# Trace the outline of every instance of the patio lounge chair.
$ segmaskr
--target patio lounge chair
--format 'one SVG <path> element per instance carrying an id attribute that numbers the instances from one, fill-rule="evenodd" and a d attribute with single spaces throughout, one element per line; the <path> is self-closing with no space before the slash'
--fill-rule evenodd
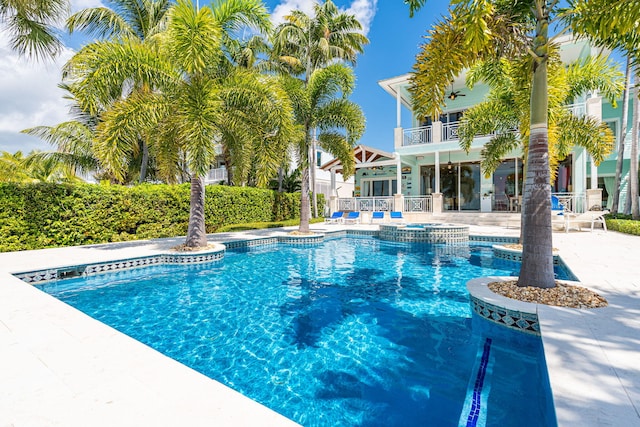
<path id="1" fill-rule="evenodd" d="M 391 211 L 390 213 L 390 217 L 393 222 L 400 222 L 404 223 L 405 222 L 405 218 L 403 216 L 402 212 L 398 211 Z"/>
<path id="2" fill-rule="evenodd" d="M 604 215 L 609 213 L 608 209 L 603 211 L 588 211 L 580 214 L 568 213 L 564 214 L 565 222 L 564 221 L 565 228 L 565 232 L 568 232 L 572 224 L 575 224 L 581 232 L 581 224 L 590 223 L 591 227 L 591 231 L 593 231 L 595 223 L 600 223 L 606 233 L 607 229 L 606 223 Z"/>
<path id="3" fill-rule="evenodd" d="M 376 211 L 372 213 L 372 214 L 370 222 L 372 224 L 375 222 L 383 222 L 384 220 L 384 212 L 382 211 Z"/>
<path id="4" fill-rule="evenodd" d="M 344 214 L 342 211 L 336 211 L 330 216 L 332 217 L 325 218 L 325 223 L 332 224 L 342 223 Z"/>
<path id="5" fill-rule="evenodd" d="M 360 212 L 349 212 L 347 216 L 347 217 L 344 218 L 344 223 L 347 224 L 356 224 L 360 223 Z"/>

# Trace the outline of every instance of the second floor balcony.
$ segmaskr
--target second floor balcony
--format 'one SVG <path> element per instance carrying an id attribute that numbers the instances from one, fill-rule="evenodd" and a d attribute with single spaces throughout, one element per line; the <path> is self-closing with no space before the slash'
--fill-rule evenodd
<path id="1" fill-rule="evenodd" d="M 417 145 L 421 145 L 442 142 L 456 141 L 460 138 L 458 132 L 460 125 L 460 121 L 452 121 L 445 123 L 437 121 L 429 125 L 411 128 L 403 129 L 402 136 L 401 146 L 405 147 Z M 576 103 L 565 106 L 574 116 L 580 117 L 587 114 L 587 108 L 586 103 Z M 479 136 L 488 136 L 486 135 L 476 135 Z"/>

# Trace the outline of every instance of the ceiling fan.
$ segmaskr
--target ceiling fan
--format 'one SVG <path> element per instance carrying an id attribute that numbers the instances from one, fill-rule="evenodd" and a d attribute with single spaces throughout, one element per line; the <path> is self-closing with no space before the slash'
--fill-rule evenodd
<path id="1" fill-rule="evenodd" d="M 466 96 L 466 94 L 459 93 L 462 91 L 454 91 L 453 88 L 453 83 L 451 86 L 451 91 L 448 97 L 451 100 L 455 100 L 457 97 L 462 96 Z"/>

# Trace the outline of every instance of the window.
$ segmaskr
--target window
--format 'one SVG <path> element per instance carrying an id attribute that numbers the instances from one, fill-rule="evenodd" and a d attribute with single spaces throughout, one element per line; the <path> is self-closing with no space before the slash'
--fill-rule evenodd
<path id="1" fill-rule="evenodd" d="M 323 166 L 322 165 L 322 152 L 318 151 L 316 153 L 316 161 L 317 167 Z"/>

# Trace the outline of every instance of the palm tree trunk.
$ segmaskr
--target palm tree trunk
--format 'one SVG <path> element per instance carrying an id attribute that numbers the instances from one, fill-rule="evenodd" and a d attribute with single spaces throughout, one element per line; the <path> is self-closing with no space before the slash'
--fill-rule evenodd
<path id="1" fill-rule="evenodd" d="M 278 170 L 278 192 L 281 193 L 283 192 L 283 188 L 284 170 L 281 166 Z"/>
<path id="2" fill-rule="evenodd" d="M 314 136 L 312 140 L 309 165 L 310 165 L 310 188 L 312 196 L 313 208 L 313 219 L 318 217 L 317 207 L 316 176 L 316 148 L 315 129 L 314 131 Z"/>
<path id="3" fill-rule="evenodd" d="M 636 220 L 640 219 L 640 213 L 638 203 L 639 190 L 638 189 L 638 152 L 640 116 L 640 101 L 638 95 L 634 95 L 632 126 L 632 137 L 630 155 L 630 168 L 629 173 L 630 187 L 629 185 L 631 204 L 630 208 L 632 219 Z M 636 68 L 635 79 L 637 85 L 640 81 L 640 68 Z"/>
<path id="4" fill-rule="evenodd" d="M 142 152 L 142 158 L 141 162 L 139 179 L 139 183 L 143 183 L 146 180 L 148 163 L 149 159 L 149 151 L 148 146 L 145 140 L 141 138 Z"/>
<path id="5" fill-rule="evenodd" d="M 631 79 L 631 57 L 627 56 L 625 87 L 623 96 L 622 111 L 622 118 L 619 139 L 619 144 L 616 163 L 615 184 L 614 182 L 613 204 L 612 202 L 611 212 L 617 213 L 619 209 L 621 179 L 623 166 L 624 154 L 624 148 L 627 131 L 630 87 Z"/>
<path id="6" fill-rule="evenodd" d="M 205 222 L 205 192 L 204 177 L 193 176 L 191 179 L 190 196 L 190 212 L 187 236 L 185 246 L 194 248 L 207 246 L 207 240 Z"/>
<path id="7" fill-rule="evenodd" d="M 523 234 L 523 243 L 522 264 L 518 282 L 518 286 L 531 286 L 545 288 L 555 287 L 555 281 L 553 267 L 551 209 L 551 198 L 548 141 L 548 102 L 547 69 L 548 29 L 548 18 L 543 6 L 538 3 L 537 14 L 537 26 L 533 49 L 536 56 L 533 75 L 531 95 L 531 125 L 524 193 Z"/>
<path id="8" fill-rule="evenodd" d="M 309 189 L 309 170 L 308 166 L 304 166 L 302 170 L 301 196 L 300 215 L 300 220 L 299 233 L 308 233 L 309 231 L 310 210 Z"/>

